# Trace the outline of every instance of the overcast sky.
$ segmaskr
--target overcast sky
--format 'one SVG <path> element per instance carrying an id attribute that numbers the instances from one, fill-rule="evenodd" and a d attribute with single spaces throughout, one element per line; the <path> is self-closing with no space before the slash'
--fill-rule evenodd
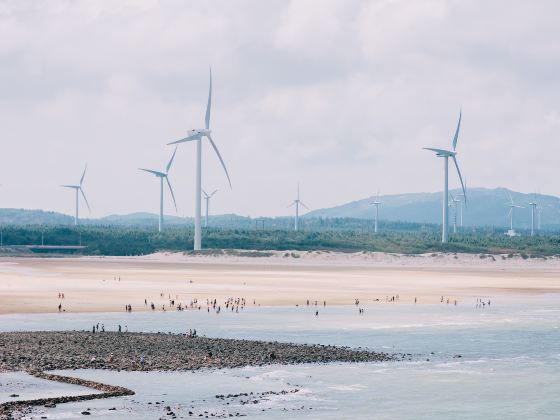
<path id="1" fill-rule="evenodd" d="M 85 164 L 90 165 L 83 185 L 92 208 L 90 216 L 158 210 L 159 181 L 136 168 L 164 169 L 173 149 L 165 144 L 185 136 L 188 129 L 203 127 L 210 63 L 214 74 L 212 130 L 234 183 L 231 191 L 219 162 L 207 142 L 203 149 L 203 188 L 218 189 L 211 211 L 255 216 L 288 214 L 299 180 L 304 203 L 314 210 L 374 195 L 378 188 L 383 194 L 442 190 L 442 162 L 420 147 L 449 147 L 461 105 L 464 119 L 458 145 L 458 159 L 469 186 L 508 187 L 516 190 L 560 195 L 560 24 L 560 4 L 556 1 L 353 1 L 349 0 L 245 1 L 0 1 L 0 207 L 38 208 L 73 213 L 73 193 L 58 185 L 78 182 Z M 194 214 L 194 143 L 180 146 L 170 176 L 181 216 Z M 175 214 L 170 199 L 166 194 L 166 213 Z M 455 173 L 450 174 L 450 187 L 459 186 Z"/>

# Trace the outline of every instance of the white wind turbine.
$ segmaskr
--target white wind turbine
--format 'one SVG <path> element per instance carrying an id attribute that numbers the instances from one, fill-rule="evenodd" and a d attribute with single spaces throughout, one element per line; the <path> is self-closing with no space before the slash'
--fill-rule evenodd
<path id="1" fill-rule="evenodd" d="M 510 202 L 506 204 L 509 206 L 508 216 L 510 219 L 510 229 L 507 233 L 508 236 L 514 236 L 516 235 L 514 229 L 514 209 L 517 208 L 523 208 L 525 207 L 515 204 L 511 195 L 508 190 L 508 194 Z"/>
<path id="2" fill-rule="evenodd" d="M 459 225 L 462 229 L 463 225 L 463 214 L 464 208 L 465 196 L 463 193 L 455 195 L 457 196 L 455 197 L 458 198 L 460 202 L 460 216 L 459 221 L 460 219 Z M 467 178 L 465 175 L 464 183 L 465 191 L 468 187 L 467 182 Z"/>
<path id="3" fill-rule="evenodd" d="M 425 147 L 424 149 L 435 152 L 437 157 L 441 157 L 444 158 L 444 178 L 443 201 L 442 243 L 446 243 L 448 241 L 449 233 L 448 218 L 449 204 L 448 199 L 449 199 L 448 176 L 448 160 L 451 156 L 455 165 L 461 184 L 465 200 L 465 206 L 466 204 L 466 191 L 456 157 L 457 152 L 456 151 L 457 142 L 461 123 L 461 111 L 460 113 L 458 123 L 454 137 L 452 141 L 452 150 L 448 150 L 435 148 L 429 148 Z"/>
<path id="4" fill-rule="evenodd" d="M 206 206 L 205 223 L 205 227 L 208 227 L 209 209 L 209 204 L 210 200 L 215 194 L 218 190 L 214 190 L 211 194 L 208 194 L 203 188 L 202 191 L 205 197 L 204 198 L 206 202 Z"/>
<path id="5" fill-rule="evenodd" d="M 210 68 L 210 76 L 209 91 L 205 117 L 205 128 L 190 130 L 187 137 L 170 143 L 168 145 L 192 141 L 196 141 L 196 181 L 195 204 L 195 222 L 194 251 L 201 250 L 201 203 L 202 181 L 201 177 L 202 155 L 202 138 L 207 138 L 218 157 L 225 172 L 231 189 L 231 181 L 227 169 L 218 149 L 211 136 L 210 123 L 212 88 L 212 73 Z"/>
<path id="6" fill-rule="evenodd" d="M 299 226 L 299 207 L 300 205 L 309 210 L 309 209 L 300 199 L 300 189 L 299 184 L 298 182 L 297 197 L 288 207 L 294 206 L 295 204 L 295 219 L 294 230 L 298 232 Z"/>
<path id="7" fill-rule="evenodd" d="M 81 193 L 89 211 L 90 207 L 82 187 L 87 168 L 87 163 L 86 165 L 78 185 L 61 185 L 65 188 L 75 189 L 75 214 L 74 223 L 76 227 L 79 222 L 79 193 Z"/>
<path id="8" fill-rule="evenodd" d="M 154 175 L 160 179 L 160 205 L 159 218 L 158 231 L 162 233 L 163 225 L 164 203 L 164 189 L 163 180 L 165 179 L 169 188 L 173 201 L 176 211 L 177 211 L 176 201 L 174 195 L 170 182 L 168 178 L 168 174 L 173 162 L 177 149 L 176 147 L 168 163 L 164 172 L 141 168 L 138 170 L 144 171 L 150 173 Z"/>
<path id="9" fill-rule="evenodd" d="M 462 201 L 462 200 L 456 197 L 454 197 L 450 192 L 449 197 L 451 202 L 449 207 L 453 207 L 454 211 L 453 231 L 455 235 L 457 232 L 457 227 L 458 211 L 458 207 Z"/>
<path id="10" fill-rule="evenodd" d="M 376 199 L 369 205 L 373 205 L 375 206 L 375 210 L 374 229 L 374 233 L 377 233 L 378 231 L 378 223 L 379 211 L 379 207 L 382 203 L 379 200 L 379 190 L 377 193 Z"/>
<path id="11" fill-rule="evenodd" d="M 531 208 L 531 236 L 532 238 L 535 234 L 535 231 L 536 213 L 538 205 L 536 202 L 535 197 L 534 197 L 533 201 L 529 203 L 529 205 Z"/>

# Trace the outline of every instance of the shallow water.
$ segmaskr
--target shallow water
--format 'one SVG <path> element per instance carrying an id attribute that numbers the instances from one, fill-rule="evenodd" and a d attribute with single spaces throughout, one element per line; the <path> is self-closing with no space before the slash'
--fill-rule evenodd
<path id="1" fill-rule="evenodd" d="M 299 307 L 268 308 L 250 307 L 239 313 L 223 312 L 219 315 L 191 310 L 182 312 L 146 313 L 21 315 L 0 316 L 0 330 L 90 329 L 93 323 L 103 323 L 107 329 L 116 330 L 118 323 L 132 331 L 184 332 L 191 327 L 208 336 L 359 346 L 390 352 L 414 354 L 414 361 L 351 365 L 347 364 L 268 367 L 182 373 L 76 371 L 67 373 L 133 389 L 138 393 L 133 397 L 65 404 L 46 411 L 48 418 L 81 418 L 80 412 L 89 407 L 100 418 L 123 418 L 126 412 L 140 419 L 168 417 L 163 407 L 169 405 L 178 416 L 190 417 L 237 414 L 269 418 L 427 418 L 521 418 L 558 418 L 560 407 L 560 308 L 555 296 L 542 296 L 502 298 L 493 301 L 491 308 L 475 309 L 475 300 L 457 305 L 430 305 L 380 304 L 365 306 L 365 315 L 359 315 L 355 306 L 319 308 L 319 316 L 315 318 L 315 308 Z M 245 397 L 217 399 L 216 394 L 258 393 L 287 390 L 285 395 L 254 395 L 249 404 L 242 404 Z"/>

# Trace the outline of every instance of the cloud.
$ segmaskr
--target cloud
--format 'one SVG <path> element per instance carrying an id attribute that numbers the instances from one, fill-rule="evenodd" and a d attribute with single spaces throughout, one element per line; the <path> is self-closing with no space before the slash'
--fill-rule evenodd
<path id="1" fill-rule="evenodd" d="M 157 183 L 138 172 L 138 166 L 163 168 L 172 150 L 165 144 L 203 124 L 209 64 L 213 65 L 214 91 L 212 122 L 215 137 L 233 178 L 232 191 L 210 147 L 204 146 L 204 188 L 221 190 L 213 203 L 214 211 L 256 215 L 285 215 L 299 180 L 306 203 L 316 209 L 375 194 L 439 190 L 441 182 L 441 164 L 421 146 L 447 146 L 451 140 L 460 106 L 464 110 L 458 157 L 470 186 L 505 186 L 515 189 L 560 194 L 555 175 L 560 147 L 557 142 L 560 51 L 556 43 L 560 33 L 556 20 L 560 6 L 549 0 L 536 5 L 521 1 L 471 2 L 430 0 L 421 2 L 393 0 L 365 1 L 184 1 L 175 0 L 106 2 L 102 1 L 50 1 L 5 1 L 0 4 L 0 141 L 2 152 L 0 206 L 42 208 L 72 213 L 72 197 L 57 185 L 76 181 L 86 161 L 89 167 L 85 185 L 93 216 L 138 211 L 158 211 Z M 181 215 L 194 213 L 194 146 L 182 145 L 171 175 Z M 166 211 L 174 212 L 170 199 Z"/>

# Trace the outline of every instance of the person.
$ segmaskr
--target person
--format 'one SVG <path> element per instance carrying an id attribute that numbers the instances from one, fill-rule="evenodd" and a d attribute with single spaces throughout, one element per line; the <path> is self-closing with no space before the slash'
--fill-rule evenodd
<path id="1" fill-rule="evenodd" d="M 121 333 L 122 331 L 121 325 L 119 323 L 118 328 L 118 332 Z"/>
<path id="2" fill-rule="evenodd" d="M 58 311 L 61 312 L 62 305 L 59 303 L 58 307 Z"/>
<path id="3" fill-rule="evenodd" d="M 140 363 L 141 367 L 143 367 L 145 362 L 144 356 L 141 356 L 140 359 Z"/>
<path id="4" fill-rule="evenodd" d="M 317 317 L 319 312 L 320 311 L 316 310 L 315 315 Z"/>
<path id="5" fill-rule="evenodd" d="M 416 305 L 417 301 L 417 297 L 415 297 L 414 302 Z"/>
<path id="6" fill-rule="evenodd" d="M 92 329 L 92 333 L 95 333 L 96 329 L 95 330 L 95 325 L 93 325 Z"/>

